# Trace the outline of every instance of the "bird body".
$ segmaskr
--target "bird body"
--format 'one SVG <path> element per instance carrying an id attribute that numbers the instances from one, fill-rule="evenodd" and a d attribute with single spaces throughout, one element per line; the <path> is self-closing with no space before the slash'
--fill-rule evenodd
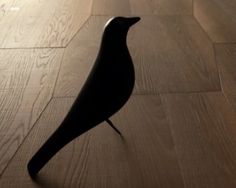
<path id="1" fill-rule="evenodd" d="M 86 81 L 79 94 L 61 125 L 58 128 L 46 142 L 33 157 L 28 164 L 28 170 L 31 177 L 34 177 L 43 166 L 65 145 L 80 135 L 106 120 L 120 109 L 128 100 L 133 90 L 135 79 L 134 69 L 132 61 L 126 42 L 127 33 L 130 26 L 137 22 L 141 18 L 135 17 L 132 18 L 116 17 L 108 21 L 104 29 L 100 49 L 93 67 Z M 109 119 L 108 123 L 114 128 Z"/>

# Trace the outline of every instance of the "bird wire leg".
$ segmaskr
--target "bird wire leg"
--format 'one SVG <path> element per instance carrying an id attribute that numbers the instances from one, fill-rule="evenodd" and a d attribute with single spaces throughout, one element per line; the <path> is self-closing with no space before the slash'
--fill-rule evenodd
<path id="1" fill-rule="evenodd" d="M 120 135 L 122 135 L 120 131 L 115 127 L 111 120 L 107 119 L 106 118 L 106 122 Z"/>

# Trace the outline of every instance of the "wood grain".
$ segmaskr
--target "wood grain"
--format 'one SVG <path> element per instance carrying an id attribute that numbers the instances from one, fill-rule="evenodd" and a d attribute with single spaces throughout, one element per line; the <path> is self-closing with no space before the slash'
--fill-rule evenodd
<path id="1" fill-rule="evenodd" d="M 233 106 L 236 111 L 236 63 L 235 65 L 236 59 L 236 45 L 226 44 L 221 44 L 223 45 L 217 44 L 219 45 L 215 45 L 215 48 L 216 58 L 218 66 L 221 79 L 222 89 L 223 92 L 226 96 L 229 101 Z"/>
<path id="2" fill-rule="evenodd" d="M 33 47 L 55 47 L 66 46 L 70 40 L 78 30 L 88 18 L 91 12 L 92 0 L 32 0 L 28 0 L 16 1 L 12 0 L 8 1 L 4 0 L 0 2 L 0 48 L 17 48 L 24 47 L 22 48 Z"/>
<path id="3" fill-rule="evenodd" d="M 208 1 L 202 0 L 194 0 L 194 15 L 195 17 L 204 29 L 208 34 L 214 43 L 215 42 L 236 42 L 236 9 L 236 1 L 232 0 L 223 0 L 225 1 L 217 0 Z"/>
<path id="4" fill-rule="evenodd" d="M 220 90 L 220 86 L 218 72 L 215 61 L 213 51 L 213 47 L 208 38 L 193 18 L 188 16 L 143 16 L 141 21 L 131 29 L 128 35 L 128 44 L 135 68 L 136 74 L 136 82 L 134 94 L 153 94 L 165 92 L 181 92 L 204 91 Z M 95 60 L 100 43 L 100 39 L 104 25 L 110 17 L 96 16 L 90 18 L 86 24 L 75 37 L 66 50 L 61 72 L 60 71 L 59 81 L 56 88 L 55 96 L 76 96 L 83 84 Z"/>
<path id="5" fill-rule="evenodd" d="M 217 188 L 232 187 L 236 187 L 236 131 L 235 127 L 236 123 L 236 114 L 228 103 L 222 93 L 202 93 L 198 94 L 171 94 L 161 95 L 165 105 L 175 145 L 186 187 L 191 188 L 206 188 L 213 187 Z"/>
<path id="6" fill-rule="evenodd" d="M 68 145 L 56 155 L 40 173 L 37 184 L 32 182 L 26 171 L 26 164 L 32 155 L 60 123 L 71 105 L 73 99 L 54 99 L 51 103 L 18 152 L 0 180 L 0 187 L 35 187 L 39 186 L 46 187 L 112 187 L 112 188 L 129 187 L 145 187 L 149 188 L 156 187 L 169 188 L 176 187 L 184 187 L 181 176 L 169 127 L 167 123 L 159 96 L 134 96 L 122 110 L 112 118 L 114 122 L 123 134 L 123 138 L 119 137 L 111 128 L 104 123 L 84 134 Z"/>
<path id="7" fill-rule="evenodd" d="M 174 15 L 191 15 L 192 13 L 192 0 L 130 0 L 132 14 L 139 15 L 158 15 L 163 14 Z"/>
<path id="8" fill-rule="evenodd" d="M 224 43 L 236 43 L 236 1 L 232 0 L 144 0 L 1 0 L 0 5 L 0 146 L 0 188 L 34 188 L 39 187 L 52 188 L 73 188 L 77 187 L 94 188 L 105 187 L 144 188 L 236 188 L 236 63 L 236 45 Z M 35 183 L 30 178 L 25 167 L 32 156 L 59 125 L 68 111 L 75 98 L 65 98 L 63 97 L 77 96 L 89 73 L 96 58 L 104 25 L 113 16 L 130 16 L 134 15 L 141 16 L 141 21 L 131 28 L 128 35 L 128 45 L 134 62 L 136 77 L 134 93 L 124 108 L 111 118 L 123 135 L 121 139 L 105 122 L 67 145 L 42 169 Z M 60 47 L 56 49 L 43 47 Z"/>
<path id="9" fill-rule="evenodd" d="M 61 49 L 46 49 L 42 50 L 0 50 L 0 84 L 0 139 L 0 174 L 1 174 L 32 127 L 38 117 L 51 98 L 57 75 L 58 74 L 63 50 Z"/>
<path id="10" fill-rule="evenodd" d="M 137 30 L 133 32 L 134 37 L 130 41 L 131 50 L 136 67 L 137 78 L 136 79 L 136 91 L 137 93 L 178 92 L 208 91 L 213 90 L 219 90 L 220 88 L 218 73 L 214 57 L 213 48 L 211 43 L 208 38 L 193 18 L 189 16 L 161 16 L 157 17 L 144 17 Z"/>
<path id="11" fill-rule="evenodd" d="M 129 0 L 118 0 L 120 1 L 114 0 L 93 0 L 92 16 L 93 15 L 118 15 L 120 16 L 125 15 L 129 15 L 131 12 L 130 7 Z"/>

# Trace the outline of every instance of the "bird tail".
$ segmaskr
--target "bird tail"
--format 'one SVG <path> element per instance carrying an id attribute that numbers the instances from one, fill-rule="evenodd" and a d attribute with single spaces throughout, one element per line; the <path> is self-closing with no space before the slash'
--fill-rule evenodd
<path id="1" fill-rule="evenodd" d="M 37 152 L 31 159 L 27 165 L 28 171 L 31 177 L 34 178 L 36 175 L 43 167 L 59 150 L 76 137 L 76 134 L 75 136 L 69 135 L 71 136 L 68 136 L 67 131 L 63 130 L 63 128 L 59 127 L 45 143 Z"/>

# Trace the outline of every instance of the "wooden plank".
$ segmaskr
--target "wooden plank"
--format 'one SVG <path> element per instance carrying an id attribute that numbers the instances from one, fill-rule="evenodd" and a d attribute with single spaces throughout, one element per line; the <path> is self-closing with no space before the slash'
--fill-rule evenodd
<path id="1" fill-rule="evenodd" d="M 62 49 L 49 49 L 35 50 L 0 50 L 0 70 L 1 74 L 0 81 L 1 82 L 0 89 L 0 175 L 21 144 L 25 137 L 31 129 L 34 123 L 51 98 L 54 87 L 59 70 L 61 60 L 63 51 Z"/>
<path id="2" fill-rule="evenodd" d="M 162 14 L 175 15 L 192 15 L 192 0 L 130 0 L 132 14 L 139 15 L 158 15 Z"/>
<path id="3" fill-rule="evenodd" d="M 70 40 L 78 30 L 88 18 L 91 12 L 92 0 L 39 0 L 23 0 L 19 1 L 9 0 L 11 1 L 5 0 L 0 2 L 0 29 L 1 27 L 0 36 L 0 48 L 10 48 L 43 47 L 57 47 L 66 46 Z"/>
<path id="4" fill-rule="evenodd" d="M 214 57 L 213 48 L 211 42 L 193 18 L 189 16 L 160 16 L 158 17 L 144 17 L 137 30 L 134 31 L 132 40 L 130 41 L 136 67 L 137 76 L 136 89 L 137 93 L 178 92 L 209 91 L 212 90 L 219 90 L 220 88 L 218 73 Z"/>
<path id="5" fill-rule="evenodd" d="M 211 38 L 213 42 L 236 42 L 236 21 L 235 23 L 236 17 L 236 1 L 228 0 L 220 1 L 222 0 L 214 0 L 210 1 L 200 0 L 195 0 L 194 3 L 194 15 L 198 21 Z"/>
<path id="6" fill-rule="evenodd" d="M 161 102 L 159 96 L 133 96 L 124 108 L 112 118 L 115 125 L 119 128 L 123 135 L 123 139 L 107 125 L 104 123 L 84 134 L 70 143 L 57 154 L 39 174 L 37 183 L 33 183 L 26 171 L 26 165 L 29 159 L 40 146 L 55 129 L 59 125 L 74 99 L 63 99 L 61 98 L 53 99 L 48 107 L 44 112 L 39 121 L 15 156 L 3 175 L 0 181 L 0 187 L 35 187 L 39 186 L 46 187 L 117 187 L 141 187 L 153 188 L 151 187 L 173 188 L 184 187 L 177 160 L 170 130 L 163 111 Z"/>
<path id="7" fill-rule="evenodd" d="M 236 72 L 236 66 L 235 62 L 236 58 L 236 45 L 234 44 L 215 44 L 215 51 L 217 63 L 219 70 L 219 72 Z"/>
<path id="8" fill-rule="evenodd" d="M 114 0 L 93 0 L 92 16 L 93 15 L 118 15 L 120 16 L 125 15 L 129 15 L 131 11 L 130 12 L 130 7 L 129 0 L 118 0 L 120 1 Z"/>
<path id="9" fill-rule="evenodd" d="M 236 63 L 235 65 L 236 57 L 236 45 L 224 44 L 220 45 L 219 43 L 219 45 L 215 45 L 216 60 L 217 60 L 219 71 L 221 79 L 222 89 L 229 101 L 233 106 L 236 111 Z"/>
<path id="10" fill-rule="evenodd" d="M 236 187 L 236 149 L 236 132 L 235 128 L 236 122 L 236 114 L 228 103 L 222 93 L 202 93 L 198 94 L 170 94 L 162 95 L 162 99 L 166 108 L 175 145 L 186 187 L 191 188 L 198 188 L 213 187 L 217 188 L 230 187 Z"/>
<path id="11" fill-rule="evenodd" d="M 143 16 L 141 21 L 131 29 L 128 35 L 128 44 L 135 68 L 136 74 L 136 82 L 134 94 L 155 94 L 161 92 L 181 92 L 204 91 L 211 91 L 220 90 L 219 76 L 214 57 L 213 48 L 211 42 L 193 18 L 188 16 Z M 63 62 L 62 69 L 56 89 L 55 96 L 76 96 L 84 82 L 95 60 L 100 43 L 103 27 L 109 17 L 91 17 L 84 27 L 79 32 L 67 48 Z"/>

